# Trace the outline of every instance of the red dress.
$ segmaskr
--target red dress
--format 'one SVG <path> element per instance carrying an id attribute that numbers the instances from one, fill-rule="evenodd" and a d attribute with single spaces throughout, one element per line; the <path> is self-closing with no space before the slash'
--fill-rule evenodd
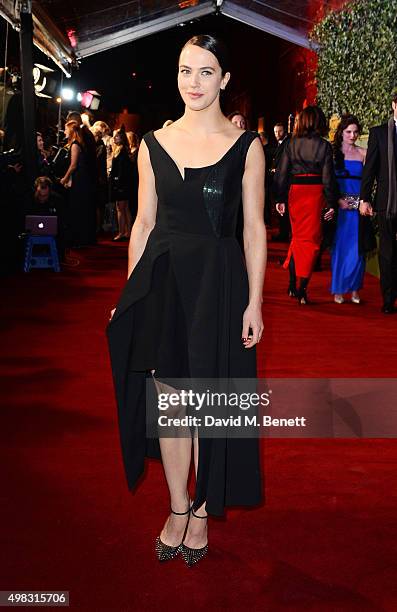
<path id="1" fill-rule="evenodd" d="M 276 202 L 288 203 L 288 210 L 290 217 L 292 233 L 292 237 L 284 267 L 287 268 L 293 255 L 297 277 L 309 278 L 313 270 L 314 265 L 319 252 L 322 239 L 322 211 L 324 207 L 335 207 L 339 193 L 334 170 L 332 148 L 329 142 L 319 136 L 315 135 L 311 137 L 293 138 L 287 145 L 275 176 Z"/>
<path id="2" fill-rule="evenodd" d="M 288 205 L 292 231 L 292 237 L 287 256 L 283 266 L 287 270 L 292 255 L 294 258 L 296 274 L 300 277 L 309 278 L 313 270 L 320 249 L 322 238 L 322 233 L 321 220 L 322 210 L 326 205 L 321 177 L 319 177 L 319 184 L 299 184 L 293 183 L 290 188 L 288 199 Z M 309 177 L 315 177 L 315 175 L 303 175 Z"/>

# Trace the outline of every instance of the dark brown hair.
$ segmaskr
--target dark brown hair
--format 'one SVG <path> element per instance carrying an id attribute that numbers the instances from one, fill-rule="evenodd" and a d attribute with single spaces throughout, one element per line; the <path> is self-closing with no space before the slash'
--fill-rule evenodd
<path id="1" fill-rule="evenodd" d="M 225 45 L 221 40 L 210 35 L 199 35 L 191 38 L 185 43 L 184 48 L 188 45 L 194 45 L 209 51 L 216 57 L 221 68 L 223 77 L 227 72 L 230 72 L 230 67 L 229 56 L 228 51 Z"/>
<path id="2" fill-rule="evenodd" d="M 344 155 L 342 149 L 343 135 L 343 131 L 350 125 L 356 125 L 360 134 L 362 129 L 360 123 L 356 116 L 347 113 L 342 115 L 341 121 L 339 123 L 334 136 L 333 144 L 333 148 L 335 163 L 336 168 L 340 169 L 344 169 Z"/>
<path id="3" fill-rule="evenodd" d="M 129 152 L 130 146 L 126 132 L 124 126 L 123 126 L 115 132 L 114 136 L 118 135 L 120 137 L 121 141 L 120 145 L 117 146 L 122 146 L 126 147 Z"/>
<path id="4" fill-rule="evenodd" d="M 247 125 L 247 119 L 245 115 L 240 111 L 238 110 L 236 110 L 228 114 L 227 118 L 231 121 L 233 118 L 234 117 L 240 115 L 238 116 L 242 116 L 246 123 Z"/>
<path id="5" fill-rule="evenodd" d="M 122 125 L 121 128 L 116 131 L 113 138 L 117 135 L 119 136 L 121 141 L 120 144 L 118 144 L 114 143 L 113 157 L 115 158 L 116 157 L 120 154 L 123 149 L 129 154 L 130 154 L 130 145 L 125 129 L 124 125 Z"/>
<path id="6" fill-rule="evenodd" d="M 306 137 L 310 138 L 314 136 L 324 136 L 327 132 L 327 122 L 324 114 L 320 107 L 316 106 L 306 106 L 298 115 L 295 121 L 293 136 L 295 138 L 299 138 Z"/>

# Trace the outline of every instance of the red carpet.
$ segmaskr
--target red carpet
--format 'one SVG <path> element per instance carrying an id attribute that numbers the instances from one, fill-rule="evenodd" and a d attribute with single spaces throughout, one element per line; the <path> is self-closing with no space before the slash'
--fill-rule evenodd
<path id="1" fill-rule="evenodd" d="M 397 604 L 396 560 L 397 556 L 396 486 L 397 450 L 394 440 L 265 440 L 264 463 L 266 475 L 266 504 L 252 511 L 230 510 L 227 519 L 210 521 L 210 556 L 198 566 L 188 570 L 180 559 L 162 566 L 155 560 L 153 543 L 168 512 L 168 500 L 160 463 L 150 462 L 145 480 L 134 496 L 127 491 L 121 464 L 115 408 L 104 332 L 109 310 L 124 282 L 126 246 L 104 243 L 99 247 L 75 252 L 81 264 L 58 275 L 43 270 L 2 280 L 3 406 L 1 417 L 1 548 L 3 560 L 0 577 L 0 590 L 70 590 L 70 609 L 89 611 L 201 610 L 334 611 L 396 610 Z M 316 273 L 311 286 L 312 307 L 300 307 L 286 296 L 287 277 L 273 250 L 266 283 L 264 311 L 266 329 L 260 350 L 259 374 L 268 376 L 327 377 L 396 377 L 397 364 L 397 317 L 380 315 L 378 280 L 367 276 L 362 305 L 334 305 L 327 291 L 329 272 Z"/>

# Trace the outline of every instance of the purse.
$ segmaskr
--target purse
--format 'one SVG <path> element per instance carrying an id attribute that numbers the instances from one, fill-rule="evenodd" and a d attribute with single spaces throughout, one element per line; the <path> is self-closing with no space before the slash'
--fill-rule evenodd
<path id="1" fill-rule="evenodd" d="M 347 201 L 349 210 L 357 210 L 359 207 L 360 203 L 360 199 L 359 195 L 349 194 L 344 194 L 342 197 Z"/>

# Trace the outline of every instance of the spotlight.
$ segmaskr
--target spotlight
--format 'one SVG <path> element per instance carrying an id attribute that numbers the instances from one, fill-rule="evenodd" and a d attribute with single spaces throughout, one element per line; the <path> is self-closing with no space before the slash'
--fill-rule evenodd
<path id="1" fill-rule="evenodd" d="M 72 89 L 68 88 L 63 88 L 61 91 L 61 96 L 63 100 L 67 101 L 71 101 L 74 99 L 75 95 L 74 91 Z"/>
<path id="2" fill-rule="evenodd" d="M 54 70 L 45 66 L 41 64 L 35 63 L 33 69 L 33 79 L 35 92 L 38 97 L 50 98 L 54 95 L 57 84 L 55 79 L 49 76 Z"/>
<path id="3" fill-rule="evenodd" d="M 100 102 L 100 95 L 97 91 L 93 90 L 89 90 L 85 92 L 82 95 L 81 105 L 85 108 L 92 110 L 96 110 L 99 108 Z"/>

